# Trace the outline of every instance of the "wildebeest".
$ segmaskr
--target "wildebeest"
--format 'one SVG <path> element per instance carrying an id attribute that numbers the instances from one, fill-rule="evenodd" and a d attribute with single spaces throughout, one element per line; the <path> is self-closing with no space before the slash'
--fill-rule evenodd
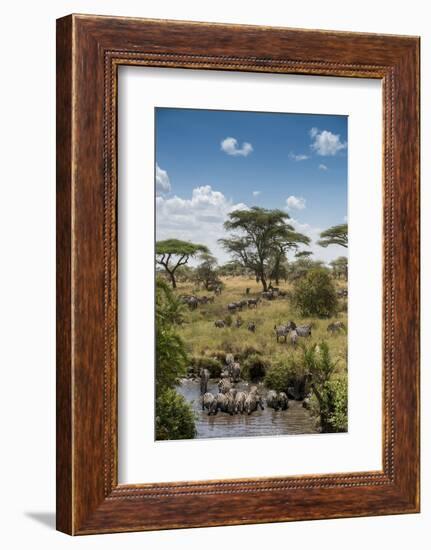
<path id="1" fill-rule="evenodd" d="M 238 308 L 238 306 L 236 302 L 232 303 L 229 303 L 227 307 L 228 311 L 231 312 L 236 311 Z"/>
<path id="2" fill-rule="evenodd" d="M 203 395 L 202 400 L 202 410 L 208 409 L 208 415 L 215 414 L 213 415 L 217 414 L 217 400 L 215 396 L 211 393 L 208 392 Z"/>
<path id="3" fill-rule="evenodd" d="M 243 320 L 239 317 L 238 316 L 235 322 L 235 326 L 238 328 L 240 328 L 242 326 L 243 322 Z"/>
<path id="4" fill-rule="evenodd" d="M 200 372 L 200 391 L 202 395 L 206 393 L 207 393 L 207 388 L 210 375 L 209 370 L 205 368 L 202 368 Z"/>
<path id="5" fill-rule="evenodd" d="M 251 298 L 247 300 L 248 309 L 249 308 L 253 308 L 251 307 L 257 308 L 257 306 L 260 300 L 259 298 Z"/>
<path id="6" fill-rule="evenodd" d="M 187 302 L 186 302 L 189 307 L 189 308 L 193 310 L 197 308 L 199 302 L 196 296 L 191 296 L 189 298 L 188 296 Z"/>
<path id="7" fill-rule="evenodd" d="M 334 322 L 329 324 L 327 328 L 327 331 L 333 334 L 342 330 L 345 330 L 346 328 L 343 322 L 339 321 L 338 322 Z"/>
<path id="8" fill-rule="evenodd" d="M 247 330 L 252 331 L 250 332 L 255 332 L 256 330 L 256 325 L 254 321 L 250 321 L 247 326 Z"/>
<path id="9" fill-rule="evenodd" d="M 221 295 L 221 293 L 222 291 L 220 286 L 217 286 L 214 290 L 215 295 Z"/>
<path id="10" fill-rule="evenodd" d="M 273 292 L 271 291 L 263 291 L 261 295 L 264 298 L 268 300 L 273 300 L 275 296 Z"/>
<path id="11" fill-rule="evenodd" d="M 297 326 L 296 329 L 297 335 L 301 337 L 307 337 L 311 336 L 311 328 L 312 328 L 310 324 L 306 325 Z"/>
<path id="12" fill-rule="evenodd" d="M 226 322 L 223 320 L 219 319 L 214 322 L 215 327 L 218 328 L 224 328 L 226 326 Z"/>
<path id="13" fill-rule="evenodd" d="M 274 325 L 274 330 L 276 335 L 277 341 L 278 344 L 280 338 L 284 338 L 284 341 L 287 342 L 287 335 L 289 334 L 290 330 L 288 326 L 286 325 L 278 325 L 280 326 Z"/>
<path id="14" fill-rule="evenodd" d="M 237 303 L 240 309 L 242 309 L 242 308 L 247 306 L 248 304 L 248 300 L 242 300 L 238 302 Z"/>
<path id="15" fill-rule="evenodd" d="M 249 415 L 253 412 L 259 407 L 263 410 L 264 410 L 263 401 L 262 397 L 255 393 L 250 392 L 246 397 L 244 405 L 244 409 L 247 414 Z"/>

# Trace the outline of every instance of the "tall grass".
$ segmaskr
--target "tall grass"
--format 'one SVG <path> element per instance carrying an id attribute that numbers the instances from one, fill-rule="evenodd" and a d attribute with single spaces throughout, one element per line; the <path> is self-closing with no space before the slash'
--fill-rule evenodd
<path id="1" fill-rule="evenodd" d="M 347 335 L 343 332 L 333 335 L 327 333 L 327 326 L 333 319 L 324 320 L 310 317 L 301 317 L 291 304 L 289 299 L 281 298 L 271 301 L 262 300 L 256 309 L 244 309 L 236 314 L 231 314 L 233 322 L 231 327 L 217 328 L 213 325 L 216 319 L 225 319 L 229 314 L 227 307 L 229 303 L 250 297 L 260 296 L 262 288 L 255 280 L 244 277 L 223 277 L 224 289 L 220 296 L 216 296 L 213 304 L 200 304 L 196 310 L 186 312 L 184 323 L 178 331 L 186 344 L 189 355 L 196 357 L 204 356 L 222 358 L 225 353 L 233 353 L 242 360 L 253 354 L 259 354 L 269 363 L 278 363 L 287 361 L 296 350 L 288 343 L 277 343 L 274 330 L 275 325 L 285 324 L 292 319 L 298 324 L 312 323 L 312 336 L 307 339 L 307 343 L 318 343 L 327 340 L 333 359 L 337 360 L 337 371 L 341 376 L 347 372 Z M 176 292 L 182 294 L 209 295 L 207 291 L 201 290 L 188 283 L 180 283 Z M 347 327 L 347 311 L 341 311 L 336 316 L 337 320 L 342 321 Z M 250 320 L 256 323 L 256 333 L 247 330 L 247 324 Z M 241 327 L 237 328 L 234 323 L 238 316 L 244 321 Z M 290 283 L 280 285 L 281 290 L 291 291 Z M 336 285 L 342 288 L 345 284 L 337 281 Z M 250 288 L 250 293 L 246 297 L 246 288 Z"/>

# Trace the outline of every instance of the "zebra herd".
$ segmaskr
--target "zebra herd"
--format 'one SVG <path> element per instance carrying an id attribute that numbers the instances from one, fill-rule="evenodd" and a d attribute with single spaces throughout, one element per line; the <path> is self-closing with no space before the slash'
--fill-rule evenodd
<path id="1" fill-rule="evenodd" d="M 231 415 L 238 414 L 250 414 L 259 409 L 264 410 L 264 398 L 260 393 L 257 386 L 251 386 L 250 391 L 238 391 L 233 385 L 240 381 L 241 368 L 239 362 L 235 361 L 233 354 L 228 353 L 226 357 L 226 365 L 222 372 L 218 386 L 219 393 L 215 395 L 207 391 L 210 372 L 206 369 L 201 369 L 200 377 L 201 379 L 202 411 L 208 410 L 208 415 L 215 415 L 219 412 L 224 412 Z M 266 405 L 275 410 L 287 410 L 289 406 L 288 401 L 288 395 L 284 392 L 277 392 L 271 389 L 266 396 Z"/>
<path id="2" fill-rule="evenodd" d="M 274 325 L 274 331 L 277 342 L 283 341 L 290 344 L 295 347 L 300 337 L 311 337 L 312 324 L 296 325 L 293 321 L 289 321 L 288 324 Z M 260 297 L 249 298 L 229 303 L 227 306 L 228 313 L 236 313 L 241 311 L 245 308 L 250 309 L 252 308 L 257 309 L 258 305 L 262 299 L 273 300 L 279 297 L 288 297 L 289 292 L 280 290 L 279 288 L 272 287 L 267 291 L 263 291 Z M 192 309 L 196 309 L 200 304 L 214 303 L 214 295 L 194 296 L 196 295 L 181 295 L 182 301 Z M 341 322 L 335 322 L 328 325 L 327 330 L 332 335 L 341 331 L 345 331 L 347 327 Z M 224 319 L 215 319 L 214 324 L 215 328 L 226 328 L 232 324 Z M 247 322 L 247 330 L 253 333 L 256 331 L 256 322 L 252 320 Z M 233 326 L 239 328 L 245 323 L 238 315 Z M 347 289 L 342 289 L 336 292 L 340 296 L 347 296 Z M 218 286 L 216 295 L 221 293 L 221 289 Z M 250 288 L 246 288 L 246 295 L 250 294 L 249 293 Z"/>

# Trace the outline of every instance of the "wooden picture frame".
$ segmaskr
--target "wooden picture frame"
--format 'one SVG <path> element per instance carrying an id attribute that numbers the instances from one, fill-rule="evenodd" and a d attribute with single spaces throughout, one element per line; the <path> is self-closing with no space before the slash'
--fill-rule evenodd
<path id="1" fill-rule="evenodd" d="M 57 529 L 71 535 L 83 534 L 405 513 L 419 512 L 419 38 L 415 37 L 124 18 L 72 15 L 57 20 Z M 124 64 L 147 66 L 381 79 L 383 86 L 384 293 L 383 322 L 383 469 L 379 471 L 269 478 L 135 485 L 118 485 L 117 470 L 117 243 L 116 239 L 117 67 Z"/>

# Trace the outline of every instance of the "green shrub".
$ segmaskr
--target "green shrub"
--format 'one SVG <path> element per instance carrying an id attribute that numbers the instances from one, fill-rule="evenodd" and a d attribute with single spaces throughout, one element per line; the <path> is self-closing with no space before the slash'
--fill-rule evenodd
<path id="1" fill-rule="evenodd" d="M 294 286 L 292 298 L 293 305 L 297 308 L 302 316 L 330 317 L 336 312 L 337 304 L 337 300 L 335 287 L 331 278 L 327 271 L 323 269 L 313 269 L 306 274 L 306 276 L 297 281 Z"/>
<path id="2" fill-rule="evenodd" d="M 222 362 L 215 357 L 200 356 L 202 357 L 193 357 L 191 361 L 191 365 L 196 376 L 199 376 L 200 370 L 204 368 L 209 370 L 211 378 L 217 378 L 221 376 L 222 366 Z"/>
<path id="3" fill-rule="evenodd" d="M 292 366 L 291 361 L 285 360 L 283 361 L 279 361 L 272 365 L 266 372 L 264 382 L 267 388 L 278 391 L 282 391 L 287 393 L 288 388 L 292 375 Z"/>
<path id="4" fill-rule="evenodd" d="M 247 379 L 252 381 L 260 379 L 264 377 L 269 367 L 269 362 L 263 359 L 261 355 L 256 354 L 252 354 L 247 357 L 244 361 L 241 366 L 241 376 L 245 379 Z"/>
<path id="5" fill-rule="evenodd" d="M 332 359 L 327 342 L 321 342 L 319 345 L 301 346 L 303 366 L 310 377 L 310 386 L 318 404 L 317 408 L 320 419 L 321 431 L 325 433 L 338 432 L 342 432 L 347 430 L 347 380 L 344 378 L 336 378 L 335 370 L 338 362 Z"/>
<path id="6" fill-rule="evenodd" d="M 341 378 L 331 382 L 329 390 L 331 394 L 332 410 L 328 416 L 328 421 L 331 431 L 338 432 L 343 432 L 347 431 L 348 425 L 348 397 L 347 378 Z"/>
<path id="7" fill-rule="evenodd" d="M 243 349 L 240 350 L 239 357 L 240 360 L 246 360 L 248 356 L 253 355 L 261 355 L 262 351 L 255 346 L 248 344 L 246 344 Z"/>
<path id="8" fill-rule="evenodd" d="M 189 403 L 173 389 L 167 389 L 156 399 L 156 440 L 163 440 L 191 439 L 195 437 L 196 433 L 195 420 L 195 415 Z"/>
<path id="9" fill-rule="evenodd" d="M 183 307 L 167 284 L 158 277 L 156 280 L 156 390 L 157 396 L 167 389 L 173 388 L 178 384 L 181 377 L 185 376 L 187 369 L 187 365 L 188 359 L 184 342 L 177 332 L 177 325 L 182 323 L 183 317 Z"/>

